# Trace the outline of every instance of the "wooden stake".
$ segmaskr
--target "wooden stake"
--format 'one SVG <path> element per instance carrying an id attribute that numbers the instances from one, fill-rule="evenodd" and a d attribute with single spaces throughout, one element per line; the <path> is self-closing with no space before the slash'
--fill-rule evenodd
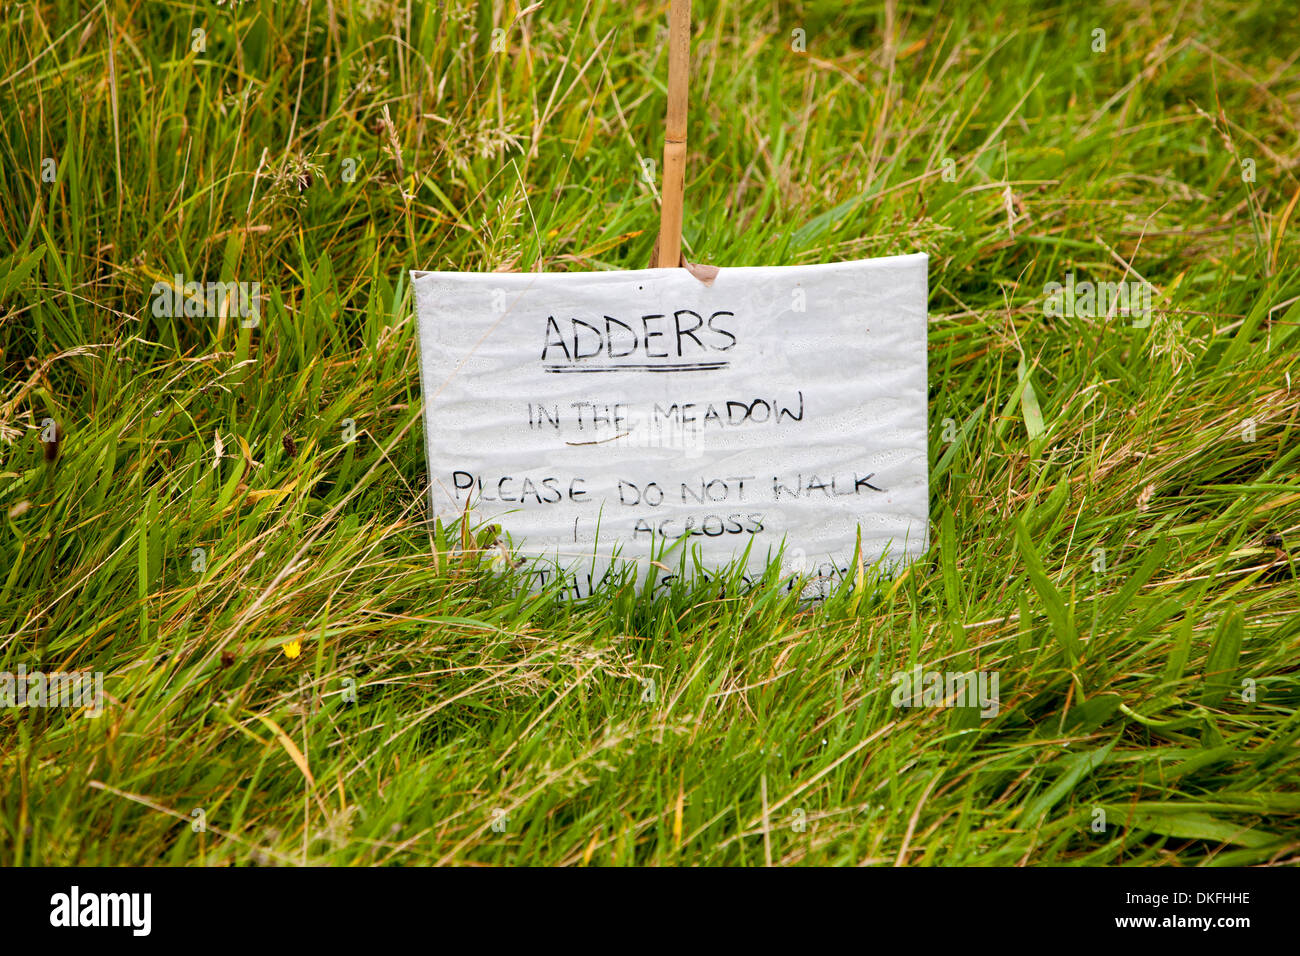
<path id="1" fill-rule="evenodd" d="M 690 33 L 690 0 L 670 0 L 669 65 L 661 215 L 657 264 L 662 267 L 675 267 L 680 264 L 687 140 L 688 80 Z"/>

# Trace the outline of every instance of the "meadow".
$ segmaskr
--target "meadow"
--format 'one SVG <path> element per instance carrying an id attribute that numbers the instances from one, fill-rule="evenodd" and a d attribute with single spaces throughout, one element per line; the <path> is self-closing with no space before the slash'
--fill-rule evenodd
<path id="1" fill-rule="evenodd" d="M 622 582 L 581 603 L 530 593 L 500 569 L 494 528 L 430 523 L 410 270 L 565 271 L 645 268 L 658 227 L 666 71 L 666 3 L 343 0 L 4 2 L 0 41 L 0 671 L 102 673 L 104 709 L 0 707 L 0 865 L 1284 865 L 1300 861 L 1300 158 L 1300 27 L 1288 6 L 1263 0 L 1086 3 L 696 0 L 684 244 L 692 263 L 783 266 L 926 251 L 928 255 L 931 550 L 895 579 L 847 581 L 813 604 L 771 580 L 747 589 L 726 573 L 647 593 Z M 920 671 L 997 674 L 998 707 L 897 706 L 895 675 Z M 1141 281 L 1151 300 L 1143 316 L 1054 296 L 1056 286 Z M 258 310 L 207 308 L 207 283 L 257 285 Z M 204 308 L 157 301 L 180 275 Z"/>

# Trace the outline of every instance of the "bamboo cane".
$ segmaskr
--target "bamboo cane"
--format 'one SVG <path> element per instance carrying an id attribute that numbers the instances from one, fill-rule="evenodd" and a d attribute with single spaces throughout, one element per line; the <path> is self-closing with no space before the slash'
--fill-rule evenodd
<path id="1" fill-rule="evenodd" d="M 669 62 L 663 180 L 661 200 L 661 218 L 657 264 L 662 267 L 677 267 L 680 263 L 687 139 L 688 83 L 690 32 L 690 0 L 670 0 Z"/>

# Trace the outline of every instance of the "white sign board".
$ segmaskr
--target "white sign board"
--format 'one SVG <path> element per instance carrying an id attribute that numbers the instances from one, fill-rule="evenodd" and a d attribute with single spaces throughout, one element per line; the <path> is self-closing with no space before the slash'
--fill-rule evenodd
<path id="1" fill-rule="evenodd" d="M 863 559 L 896 567 L 921 555 L 928 545 L 927 394 L 926 360 L 927 256 L 917 255 L 792 267 L 724 268 L 709 286 L 682 268 L 559 274 L 414 272 L 433 515 L 450 522 L 470 508 L 475 521 L 499 523 L 520 555 L 550 558 L 534 565 L 542 579 L 561 568 L 572 596 L 588 596 L 614 557 L 638 563 L 643 574 L 655 556 L 675 569 L 684 550 L 707 568 L 722 568 L 748 551 L 747 575 L 755 579 L 784 545 L 783 570 L 828 583 L 854 574 L 853 557 L 860 536 Z"/>

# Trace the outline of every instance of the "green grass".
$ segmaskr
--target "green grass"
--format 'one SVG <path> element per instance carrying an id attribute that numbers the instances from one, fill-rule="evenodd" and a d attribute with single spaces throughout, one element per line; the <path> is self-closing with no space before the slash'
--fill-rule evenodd
<path id="1" fill-rule="evenodd" d="M 706 580 L 653 600 L 621 586 L 579 607 L 522 595 L 481 561 L 492 531 L 428 526 L 416 343 L 407 270 L 623 270 L 648 263 L 659 207 L 639 160 L 661 158 L 666 63 L 663 5 L 554 0 L 518 19 L 516 6 L 371 2 L 76 4 L 61 0 L 6 4 L 0 45 L 0 669 L 102 670 L 109 699 L 99 720 L 64 710 L 0 710 L 0 864 L 125 864 L 1277 864 L 1300 860 L 1300 334 L 1300 51 L 1294 12 L 1277 3 L 941 4 L 697 2 L 685 237 L 689 259 L 726 266 L 806 263 L 920 251 L 930 253 L 931 554 L 895 580 L 804 607 L 774 586 L 747 593 Z M 259 281 L 268 297 L 257 329 L 230 318 L 156 318 L 148 305 L 153 282 L 179 273 L 195 281 Z M 1153 323 L 1043 315 L 1044 285 L 1067 276 L 1117 282 L 1129 269 L 1155 286 Z M 1000 713 L 891 706 L 891 674 L 914 667 L 999 672 Z M 40 440 L 45 419 L 58 423 L 57 447 Z"/>

